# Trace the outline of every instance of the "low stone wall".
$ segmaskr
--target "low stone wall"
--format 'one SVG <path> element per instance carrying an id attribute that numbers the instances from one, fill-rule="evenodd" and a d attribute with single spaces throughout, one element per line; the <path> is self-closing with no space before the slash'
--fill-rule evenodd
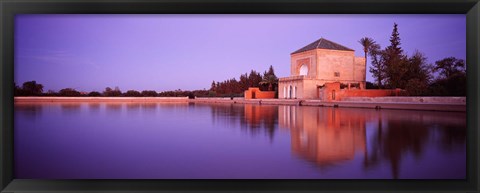
<path id="1" fill-rule="evenodd" d="M 189 101 L 194 102 L 198 102 L 215 103 L 234 103 L 234 100 L 244 100 L 243 97 L 233 97 L 233 100 L 232 97 L 195 97 L 195 99 Z"/>
<path id="2" fill-rule="evenodd" d="M 301 101 L 301 105 L 310 106 L 318 106 L 346 108 L 361 108 L 384 109 L 411 110 L 439 111 L 462 112 L 466 112 L 466 104 L 458 103 L 429 103 L 407 102 L 384 102 L 362 101 L 332 101 L 326 102 L 328 101 L 310 100 Z"/>
<path id="3" fill-rule="evenodd" d="M 29 102 L 156 102 L 177 102 L 186 103 L 190 102 L 211 103 L 249 104 L 270 105 L 294 105 L 315 106 L 336 107 L 359 108 L 391 109 L 412 110 L 448 111 L 462 112 L 466 112 L 466 97 L 373 97 L 352 97 L 346 98 L 342 101 L 301 100 L 299 99 L 245 99 L 237 97 L 232 99 L 230 98 L 204 98 L 188 99 L 188 97 L 15 97 L 14 99 L 16 103 Z"/>
<path id="4" fill-rule="evenodd" d="M 358 102 L 373 102 L 394 103 L 425 103 L 446 104 L 466 104 L 466 97 L 346 97 L 341 101 Z"/>
<path id="5" fill-rule="evenodd" d="M 271 99 L 275 98 L 275 92 L 273 91 L 260 91 L 260 89 L 256 87 L 252 87 L 248 89 L 248 90 L 244 92 L 244 98 L 247 99 Z M 252 97 L 254 96 L 255 98 Z"/>
<path id="6" fill-rule="evenodd" d="M 271 105 L 300 105 L 301 100 L 297 99 L 249 99 L 245 100 L 241 100 L 235 101 L 235 103 L 248 104 L 252 104 Z"/>
<path id="7" fill-rule="evenodd" d="M 14 102 L 187 102 L 189 101 L 188 97 L 14 97 Z"/>
<path id="8" fill-rule="evenodd" d="M 341 89 L 341 85 L 338 81 L 333 83 L 326 83 L 323 88 L 319 90 L 319 99 L 325 101 L 341 101 L 345 99 L 343 98 L 354 97 L 378 97 L 395 96 L 399 96 L 399 94 L 403 91 L 399 89 L 356 89 L 352 88 L 348 89 Z"/>
<path id="9" fill-rule="evenodd" d="M 345 98 L 354 97 L 369 97 L 367 98 L 376 97 L 396 96 L 399 94 L 399 90 L 376 89 L 361 89 L 363 90 L 357 89 L 352 89 L 348 90 L 340 90 L 339 93 L 339 100 L 344 100 Z"/>

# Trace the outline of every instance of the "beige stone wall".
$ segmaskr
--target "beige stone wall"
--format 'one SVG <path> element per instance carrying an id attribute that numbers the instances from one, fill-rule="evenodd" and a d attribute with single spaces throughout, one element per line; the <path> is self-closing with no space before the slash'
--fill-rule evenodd
<path id="1" fill-rule="evenodd" d="M 365 68 L 366 70 L 365 61 L 365 57 L 355 57 L 355 62 L 354 60 L 355 69 L 360 73 L 356 73 L 354 80 L 362 83 L 361 86 L 361 88 L 365 88 L 366 75 L 365 72 L 366 74 Z"/>
<path id="2" fill-rule="evenodd" d="M 304 80 L 304 86 L 303 95 L 302 99 L 313 99 L 318 98 L 318 96 L 317 85 L 318 85 L 320 81 L 314 80 Z"/>
<path id="3" fill-rule="evenodd" d="M 303 92 L 302 91 L 304 90 L 303 79 L 293 79 L 291 80 L 283 80 L 285 81 L 280 80 L 279 83 L 278 94 L 278 98 L 283 99 L 288 98 L 303 98 L 304 96 Z M 290 97 L 289 91 L 290 85 L 292 89 L 292 96 Z"/>
<path id="4" fill-rule="evenodd" d="M 340 82 L 349 81 L 354 81 L 354 78 L 356 70 L 354 70 L 354 52 L 352 51 L 328 50 L 324 49 L 317 49 L 317 58 L 318 62 L 317 75 L 317 79 L 328 81 L 342 81 Z M 336 77 L 334 72 L 339 72 L 340 76 Z"/>
<path id="5" fill-rule="evenodd" d="M 298 76 L 300 71 L 300 66 L 301 68 L 302 64 L 307 64 L 308 68 L 308 73 L 307 78 L 315 78 L 317 75 L 315 70 L 317 67 L 316 53 L 315 49 L 310 51 L 293 54 L 291 56 L 291 71 L 290 76 Z"/>
<path id="6" fill-rule="evenodd" d="M 284 93 L 286 94 L 286 98 L 289 98 L 289 87 L 292 86 L 292 98 L 305 99 L 317 99 L 318 97 L 318 88 L 317 90 L 318 85 L 322 85 L 326 82 L 315 79 L 301 78 L 297 78 L 299 79 L 281 79 L 279 82 L 279 93 L 278 97 L 283 100 L 285 97 Z M 294 95 L 293 93 L 294 89 L 296 91 Z"/>

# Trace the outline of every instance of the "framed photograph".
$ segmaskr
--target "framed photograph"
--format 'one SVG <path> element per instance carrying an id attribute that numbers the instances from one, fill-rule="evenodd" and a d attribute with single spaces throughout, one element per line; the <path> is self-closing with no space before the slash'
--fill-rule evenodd
<path id="1" fill-rule="evenodd" d="M 402 1 L 264 1 L 246 2 L 224 1 L 47 1 L 16 1 L 2 0 L 1 5 L 1 48 L 0 124 L 0 192 L 203 192 L 207 191 L 232 192 L 300 192 L 401 192 L 478 192 L 478 169 L 479 25 L 480 9 L 477 1 L 406 2 Z"/>

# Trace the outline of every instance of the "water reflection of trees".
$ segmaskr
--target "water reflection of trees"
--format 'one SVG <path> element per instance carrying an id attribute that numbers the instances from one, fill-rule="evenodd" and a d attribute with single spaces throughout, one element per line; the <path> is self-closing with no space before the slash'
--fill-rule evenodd
<path id="1" fill-rule="evenodd" d="M 61 106 L 62 113 L 70 115 L 75 114 L 79 114 L 81 111 L 81 103 L 60 103 L 60 108 Z"/>
<path id="2" fill-rule="evenodd" d="M 122 113 L 122 108 L 123 104 L 121 103 L 112 102 L 108 102 L 106 103 L 105 104 L 105 112 L 108 114 L 114 115 L 118 115 Z"/>
<path id="3" fill-rule="evenodd" d="M 379 159 L 387 159 L 390 163 L 393 178 L 398 178 L 400 168 L 400 164 L 402 157 L 409 152 L 413 153 L 414 156 L 418 158 L 425 152 L 425 143 L 427 142 L 430 132 L 429 125 L 422 122 L 414 122 L 406 120 L 386 120 L 386 123 L 381 125 L 381 127 L 377 128 L 377 132 L 374 136 L 373 143 L 371 144 L 372 150 L 369 155 L 366 156 L 364 166 L 368 168 L 379 164 Z M 379 121 L 383 121 L 379 119 Z"/>
<path id="4" fill-rule="evenodd" d="M 401 170 L 400 166 L 403 157 L 411 152 L 417 159 L 424 155 L 427 150 L 427 143 L 439 144 L 442 150 L 448 150 L 456 147 L 465 148 L 466 126 L 465 113 L 426 112 L 422 111 L 407 111 L 356 109 L 324 108 L 312 107 L 280 106 L 278 111 L 279 123 L 280 128 L 289 129 L 291 136 L 291 147 L 293 152 L 300 157 L 313 163 L 322 168 L 354 159 L 356 154 L 363 156 L 363 165 L 366 170 L 376 167 L 380 167 L 381 163 L 388 162 L 391 168 L 392 178 L 398 178 Z M 372 134 L 367 142 L 367 124 Z"/>
<path id="5" fill-rule="evenodd" d="M 278 121 L 278 106 L 267 105 L 233 104 L 208 104 L 211 108 L 212 117 L 212 121 L 215 123 L 221 122 L 225 123 L 227 127 L 235 127 L 240 126 L 240 128 L 245 130 L 253 135 L 257 135 L 263 133 L 269 136 L 270 139 L 273 139 Z"/>
<path id="6" fill-rule="evenodd" d="M 465 144 L 467 130 L 465 129 L 458 128 L 458 126 L 452 125 L 448 125 L 440 128 L 439 129 L 443 131 L 441 131 L 441 135 L 440 140 L 439 138 L 440 143 L 437 143 L 442 147 L 441 149 L 445 151 L 453 151 L 457 148 L 465 148 L 466 142 Z"/>
<path id="7" fill-rule="evenodd" d="M 20 113 L 26 118 L 29 120 L 33 120 L 40 116 L 41 116 L 42 112 L 43 105 L 39 104 L 31 103 L 15 103 L 14 106 L 14 110 L 16 113 Z"/>
<path id="8" fill-rule="evenodd" d="M 398 178 L 401 170 L 400 166 L 402 158 L 409 153 L 413 154 L 417 160 L 426 153 L 430 149 L 426 149 L 426 144 L 430 141 L 439 146 L 441 150 L 446 150 L 451 149 L 458 144 L 460 148 L 465 148 L 466 132 L 466 118 L 464 113 L 429 112 L 419 111 L 392 111 L 384 110 L 379 112 L 376 118 L 376 131 L 372 138 L 370 145 L 371 152 L 366 155 L 364 165 L 366 169 L 377 166 L 384 160 L 388 161 L 390 164 L 393 178 Z"/>
<path id="9" fill-rule="evenodd" d="M 91 102 L 93 103 L 88 103 L 88 108 L 90 113 L 96 113 L 100 112 L 100 105 L 101 107 L 100 103 L 95 103 Z"/>

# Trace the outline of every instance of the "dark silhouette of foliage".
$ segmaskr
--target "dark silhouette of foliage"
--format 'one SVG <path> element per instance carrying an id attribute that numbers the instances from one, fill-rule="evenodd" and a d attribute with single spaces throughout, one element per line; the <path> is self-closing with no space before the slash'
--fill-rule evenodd
<path id="1" fill-rule="evenodd" d="M 61 96 L 81 96 L 81 93 L 72 88 L 64 88 L 66 89 L 61 89 L 58 94 Z"/>
<path id="2" fill-rule="evenodd" d="M 134 90 L 128 90 L 125 94 L 124 92 L 124 96 L 131 97 L 139 97 L 143 95 L 138 91 Z"/>
<path id="3" fill-rule="evenodd" d="M 17 92 L 20 96 L 40 96 L 43 94 L 43 90 L 44 86 L 41 84 L 37 84 L 37 82 L 35 81 L 30 81 L 23 83 L 22 88 L 23 89 L 18 89 Z"/>
<path id="4" fill-rule="evenodd" d="M 93 92 L 88 93 L 88 96 L 96 97 L 101 96 L 103 95 L 101 93 L 96 91 L 91 91 Z"/>
<path id="5" fill-rule="evenodd" d="M 141 92 L 141 95 L 145 97 L 155 97 L 159 94 L 155 91 L 153 90 L 145 90 Z"/>
<path id="6" fill-rule="evenodd" d="M 449 57 L 441 60 L 436 61 L 434 66 L 432 67 L 434 72 L 439 72 L 440 76 L 435 80 L 433 82 L 430 86 L 430 93 L 428 93 L 432 95 L 443 96 L 466 96 L 466 68 L 464 60 L 453 57 Z"/>
<path id="7" fill-rule="evenodd" d="M 262 90 L 277 90 L 278 84 L 278 79 L 274 72 L 273 66 L 270 66 L 268 71 L 264 71 L 263 76 L 259 73 L 254 70 L 251 70 L 250 73 L 241 74 L 238 80 L 234 78 L 228 80 L 222 81 L 213 81 L 210 88 L 209 93 L 205 96 L 236 97 L 242 97 L 245 90 L 246 90 L 250 87 L 258 87 Z"/>
<path id="8" fill-rule="evenodd" d="M 266 85 L 268 86 L 268 90 L 271 91 L 275 90 L 276 92 L 278 89 L 278 79 L 274 72 L 273 66 L 270 65 L 268 72 L 265 72 L 262 81 L 259 83 L 262 85 Z"/>
<path id="9" fill-rule="evenodd" d="M 43 96 L 58 96 L 59 94 L 53 90 L 49 90 L 45 93 L 43 93 Z"/>
<path id="10" fill-rule="evenodd" d="M 386 69 L 385 64 L 385 57 L 384 52 L 381 48 L 379 44 L 375 43 L 370 46 L 369 56 L 370 55 L 372 65 L 369 70 L 376 81 L 376 84 L 378 88 L 382 88 L 383 81 L 386 75 L 385 74 Z"/>
<path id="11" fill-rule="evenodd" d="M 103 91 L 103 96 L 112 97 L 121 96 L 122 94 L 122 93 L 118 87 L 116 87 L 113 91 L 110 87 L 106 87 L 104 93 Z"/>
<path id="12" fill-rule="evenodd" d="M 23 95 L 23 89 L 21 88 L 17 85 L 16 84 L 14 81 L 14 94 L 15 96 L 19 96 Z"/>
<path id="13" fill-rule="evenodd" d="M 409 80 L 404 79 L 404 76 L 408 69 L 407 70 L 406 64 L 408 61 L 407 57 L 403 53 L 403 49 L 399 46 L 401 45 L 400 40 L 398 29 L 398 25 L 394 22 L 394 28 L 391 35 L 390 40 L 390 45 L 385 49 L 384 54 L 386 70 L 385 72 L 389 88 L 405 88 L 406 82 Z"/>
<path id="14" fill-rule="evenodd" d="M 213 91 L 217 90 L 216 89 L 216 83 L 214 80 L 211 85 L 211 86 L 210 90 Z"/>
<path id="15" fill-rule="evenodd" d="M 378 86 L 372 83 L 373 82 L 366 81 L 366 89 L 374 89 L 378 87 Z"/>
<path id="16" fill-rule="evenodd" d="M 458 59 L 454 57 L 449 57 L 435 62 L 435 65 L 433 69 L 435 72 L 439 72 L 443 77 L 443 78 L 447 78 L 452 77 L 458 74 L 466 73 L 466 68 L 464 60 Z"/>
<path id="17" fill-rule="evenodd" d="M 432 66 L 427 64 L 427 59 L 420 51 L 416 51 L 408 60 L 406 66 L 407 70 L 403 77 L 406 81 L 405 89 L 409 95 L 414 96 L 420 96 L 427 95 L 428 88 L 430 83 L 431 77 L 430 70 Z"/>

